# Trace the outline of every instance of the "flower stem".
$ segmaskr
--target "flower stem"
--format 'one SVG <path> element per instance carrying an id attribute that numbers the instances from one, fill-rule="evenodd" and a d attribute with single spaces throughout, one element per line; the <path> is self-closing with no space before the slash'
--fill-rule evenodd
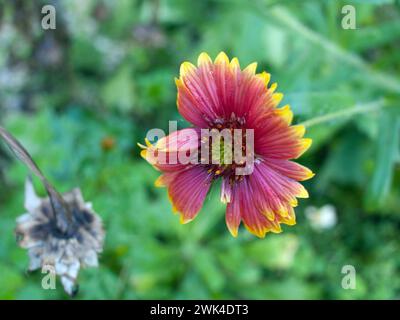
<path id="1" fill-rule="evenodd" d="M 345 117 L 350 117 L 356 114 L 360 114 L 365 113 L 376 111 L 386 106 L 387 106 L 383 98 L 378 100 L 373 101 L 363 105 L 356 105 L 350 108 L 330 113 L 320 116 L 312 118 L 299 124 L 308 128 L 312 126 L 331 121 Z"/>
<path id="2" fill-rule="evenodd" d="M 4 128 L 0 126 L 0 137 L 12 151 L 14 153 L 18 160 L 25 164 L 29 169 L 34 174 L 39 178 L 46 190 L 48 194 L 49 198 L 53 211 L 54 216 L 57 222 L 57 226 L 64 232 L 67 230 L 72 221 L 72 214 L 70 210 L 62 197 L 56 190 L 43 174 L 29 153 L 21 143 L 8 131 Z"/>

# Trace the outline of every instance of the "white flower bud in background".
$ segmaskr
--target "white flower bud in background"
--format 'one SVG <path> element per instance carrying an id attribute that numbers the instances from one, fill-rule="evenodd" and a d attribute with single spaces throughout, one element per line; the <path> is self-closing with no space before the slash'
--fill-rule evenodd
<path id="1" fill-rule="evenodd" d="M 330 229 L 336 225 L 337 221 L 337 216 L 335 206 L 328 204 L 319 208 L 312 206 L 307 207 L 305 210 L 305 214 L 312 228 L 319 231 Z"/>

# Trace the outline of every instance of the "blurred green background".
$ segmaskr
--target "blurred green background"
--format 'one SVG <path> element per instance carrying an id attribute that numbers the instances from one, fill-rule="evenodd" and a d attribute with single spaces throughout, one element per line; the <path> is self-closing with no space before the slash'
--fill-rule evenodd
<path id="1" fill-rule="evenodd" d="M 100 268 L 82 270 L 79 277 L 81 289 L 76 299 L 162 299 L 166 298 L 285 299 L 400 299 L 400 176 L 399 171 L 400 33 L 400 4 L 393 0 L 334 1 L 216 0 L 195 1 L 173 0 L 148 1 L 120 0 L 4 1 L 0 3 L 0 124 L 8 129 L 26 146 L 47 176 L 63 193 L 78 185 L 103 219 L 107 233 Z M 173 81 L 183 60 L 195 61 L 202 50 L 214 57 L 221 50 L 239 58 L 242 66 L 254 61 L 258 61 L 258 71 L 267 70 L 279 84 L 279 91 L 285 93 L 284 103 L 290 103 L 295 113 L 295 122 L 307 121 L 310 126 L 307 136 L 314 139 L 312 148 L 298 161 L 314 170 L 316 177 L 305 183 L 311 197 L 302 201 L 297 209 L 297 225 L 259 240 L 242 229 L 237 239 L 232 238 L 225 226 L 224 206 L 219 203 L 217 187 L 211 191 L 202 211 L 192 223 L 182 226 L 172 213 L 165 189 L 156 189 L 152 184 L 159 174 L 140 158 L 136 142 L 142 142 L 148 129 L 159 127 L 168 130 L 168 120 L 179 120 L 182 127 L 186 125 L 176 110 L 176 89 Z M 28 170 L 11 156 L 2 143 L 0 149 L 0 299 L 67 299 L 59 282 L 56 290 L 42 290 L 40 271 L 27 274 L 28 257 L 26 251 L 17 246 L 13 232 L 16 217 L 23 213 L 23 184 Z M 357 30 L 345 30 L 341 28 L 342 6 L 350 3 L 356 8 Z M 56 8 L 57 29 L 44 31 L 41 26 L 43 4 L 53 4 Z M 343 265 L 353 265 L 357 271 L 356 290 L 346 290 L 341 287 Z M 36 180 L 38 193 L 45 195 Z M 371 112 L 358 113 L 364 107 Z"/>

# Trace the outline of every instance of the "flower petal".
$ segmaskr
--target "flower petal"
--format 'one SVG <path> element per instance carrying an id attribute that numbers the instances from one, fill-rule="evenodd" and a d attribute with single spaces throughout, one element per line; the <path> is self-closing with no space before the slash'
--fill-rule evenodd
<path id="1" fill-rule="evenodd" d="M 226 215 L 226 223 L 229 230 L 233 236 L 237 237 L 238 228 L 241 220 L 242 220 L 246 228 L 253 234 L 261 238 L 269 231 L 280 232 L 279 224 L 274 221 L 270 221 L 259 209 L 255 204 L 256 198 L 254 193 L 258 190 L 253 190 L 248 177 L 239 183 L 235 185 L 233 189 L 232 200 L 227 206 Z"/>
<path id="2" fill-rule="evenodd" d="M 281 108 L 276 110 L 275 113 L 276 114 L 284 119 L 287 124 L 290 125 L 291 125 L 293 118 L 293 114 L 291 110 L 289 105 L 285 105 L 285 106 Z"/>
<path id="3" fill-rule="evenodd" d="M 239 117 L 268 112 L 277 105 L 282 96 L 281 94 L 273 94 L 274 88 L 270 89 L 266 87 L 269 80 L 269 73 L 255 74 L 256 70 L 257 64 L 253 63 L 242 70 L 236 57 L 230 61 L 224 52 L 220 52 L 213 63 L 210 57 L 205 53 L 200 54 L 197 67 L 187 61 L 183 63 L 180 70 L 180 78 L 176 80 L 178 95 L 177 103 L 179 111 L 184 118 L 196 126 L 205 128 L 212 126 L 214 120 L 222 119 L 227 119 L 231 117 L 232 113 Z"/>
<path id="4" fill-rule="evenodd" d="M 235 186 L 232 191 L 231 200 L 228 204 L 227 202 L 226 214 L 225 219 L 226 217 L 226 224 L 232 236 L 237 237 L 238 231 L 239 226 L 241 221 L 241 213 L 240 196 L 240 192 L 237 191 L 238 187 L 236 186 Z"/>
<path id="5" fill-rule="evenodd" d="M 300 125 L 294 126 L 289 126 L 287 118 L 275 113 L 271 113 L 266 116 L 261 117 L 253 123 L 254 129 L 254 139 L 255 153 L 266 158 L 283 159 L 296 159 L 302 155 L 311 145 L 312 141 L 311 139 L 303 138 L 305 131 L 305 127 Z"/>
<path id="6" fill-rule="evenodd" d="M 210 120 L 219 116 L 219 100 L 213 74 L 214 65 L 212 63 L 211 59 L 203 52 L 198 59 L 199 65 L 197 67 L 185 61 L 181 66 L 180 73 L 180 78 L 176 81 L 178 92 L 178 97 L 177 101 L 178 109 L 182 116 L 187 120 L 197 126 L 202 127 L 206 126 Z"/>
<path id="7" fill-rule="evenodd" d="M 211 176 L 203 166 L 193 166 L 178 172 L 169 172 L 165 173 L 158 179 L 159 183 L 167 187 L 170 200 L 173 206 L 173 210 L 179 212 L 181 215 L 181 223 L 187 223 L 194 219 L 200 210 L 210 187 L 212 179 L 212 174 Z"/>
<path id="8" fill-rule="evenodd" d="M 186 129 L 178 130 L 165 137 L 159 139 L 155 145 L 150 145 L 141 152 L 142 157 L 144 158 L 157 169 L 164 172 L 177 171 L 181 170 L 198 162 L 198 151 L 200 143 L 200 129 L 194 128 L 188 128 Z"/>
<path id="9" fill-rule="evenodd" d="M 232 189 L 231 200 L 227 205 L 226 218 L 226 223 L 232 235 L 236 236 L 241 219 L 249 231 L 259 237 L 264 237 L 267 232 L 272 232 L 277 233 L 281 232 L 280 223 L 291 225 L 295 224 L 295 217 L 293 207 L 297 205 L 296 197 L 303 197 L 308 195 L 304 187 L 295 180 L 290 177 L 282 174 L 286 172 L 294 172 L 293 176 L 304 176 L 304 167 L 291 162 L 279 163 L 273 163 L 275 167 L 281 169 L 281 172 L 277 171 L 269 166 L 267 161 L 261 160 L 256 163 L 252 174 L 246 177 L 240 182 L 235 184 Z"/>
<path id="10" fill-rule="evenodd" d="M 295 180 L 300 181 L 311 179 L 315 174 L 309 169 L 297 163 L 288 160 L 272 159 L 264 159 L 265 163 L 271 168 L 283 175 Z"/>

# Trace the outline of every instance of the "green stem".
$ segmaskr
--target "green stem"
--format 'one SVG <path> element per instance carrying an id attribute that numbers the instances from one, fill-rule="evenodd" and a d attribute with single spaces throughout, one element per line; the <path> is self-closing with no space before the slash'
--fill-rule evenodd
<path id="1" fill-rule="evenodd" d="M 376 111 L 386 106 L 387 106 L 383 98 L 363 105 L 356 105 L 353 107 L 335 112 L 330 113 L 307 120 L 299 124 L 304 126 L 308 128 L 312 126 L 331 121 L 345 117 L 350 117 L 356 114 L 360 114 L 365 113 Z"/>

